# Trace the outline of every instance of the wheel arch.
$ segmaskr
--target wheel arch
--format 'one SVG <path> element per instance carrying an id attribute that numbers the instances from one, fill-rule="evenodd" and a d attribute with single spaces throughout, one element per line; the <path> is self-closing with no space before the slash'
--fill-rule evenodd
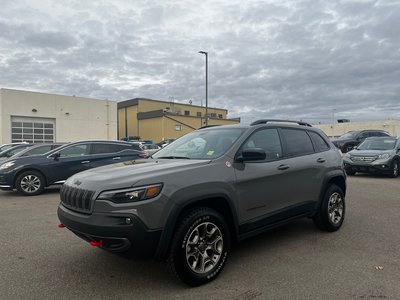
<path id="1" fill-rule="evenodd" d="M 215 196 L 206 197 L 199 199 L 190 199 L 183 204 L 175 207 L 170 214 L 162 234 L 155 257 L 159 260 L 163 260 L 167 257 L 171 244 L 175 230 L 184 213 L 189 210 L 198 207 L 208 207 L 217 211 L 224 217 L 231 235 L 232 241 L 237 241 L 238 231 L 237 216 L 230 200 L 221 195 L 213 195 Z"/>
<path id="2" fill-rule="evenodd" d="M 334 173 L 325 180 L 321 190 L 320 192 L 318 204 L 316 208 L 317 211 L 319 209 L 321 205 L 326 191 L 328 187 L 332 184 L 334 184 L 338 186 L 342 189 L 344 196 L 346 195 L 346 188 L 347 190 L 346 181 L 346 177 L 344 174 Z"/>

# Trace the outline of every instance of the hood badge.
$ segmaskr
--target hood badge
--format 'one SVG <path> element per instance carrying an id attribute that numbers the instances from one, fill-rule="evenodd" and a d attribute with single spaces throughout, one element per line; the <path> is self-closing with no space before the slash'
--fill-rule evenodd
<path id="1" fill-rule="evenodd" d="M 228 161 L 227 160 L 225 164 L 229 169 L 231 167 L 231 163 Z"/>
<path id="2" fill-rule="evenodd" d="M 76 180 L 75 179 L 74 184 L 78 186 L 82 184 L 82 182 L 78 180 Z"/>

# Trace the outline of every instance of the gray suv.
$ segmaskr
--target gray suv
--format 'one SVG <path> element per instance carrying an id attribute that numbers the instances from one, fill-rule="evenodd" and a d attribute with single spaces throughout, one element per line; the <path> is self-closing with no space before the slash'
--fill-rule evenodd
<path id="1" fill-rule="evenodd" d="M 166 261 L 174 274 L 188 285 L 195 286 L 206 283 L 216 278 L 225 265 L 232 244 L 272 228 L 303 217 L 310 217 L 320 229 L 331 232 L 338 230 L 344 221 L 345 209 L 346 177 L 339 152 L 322 131 L 302 122 L 271 120 L 259 120 L 248 126 L 234 125 L 203 128 L 187 134 L 159 151 L 147 160 L 127 161 L 86 171 L 70 177 L 60 191 L 61 202 L 57 211 L 61 227 L 65 227 L 92 245 L 108 251 L 143 258 L 149 256 Z"/>

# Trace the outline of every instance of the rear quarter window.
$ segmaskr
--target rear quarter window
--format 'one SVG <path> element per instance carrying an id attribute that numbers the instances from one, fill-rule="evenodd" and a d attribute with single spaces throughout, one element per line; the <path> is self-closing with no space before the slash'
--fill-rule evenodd
<path id="1" fill-rule="evenodd" d="M 317 152 L 319 152 L 326 151 L 330 149 L 330 147 L 324 139 L 317 133 L 310 131 L 309 134 L 313 142 Z"/>

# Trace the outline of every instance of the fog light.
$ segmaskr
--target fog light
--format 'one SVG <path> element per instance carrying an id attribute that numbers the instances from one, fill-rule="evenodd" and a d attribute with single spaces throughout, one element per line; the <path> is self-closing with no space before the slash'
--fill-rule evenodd
<path id="1" fill-rule="evenodd" d="M 131 218 L 127 217 L 125 220 L 126 224 L 131 224 L 132 222 Z"/>
<path id="2" fill-rule="evenodd" d="M 382 168 L 386 168 L 386 165 L 382 165 Z"/>

